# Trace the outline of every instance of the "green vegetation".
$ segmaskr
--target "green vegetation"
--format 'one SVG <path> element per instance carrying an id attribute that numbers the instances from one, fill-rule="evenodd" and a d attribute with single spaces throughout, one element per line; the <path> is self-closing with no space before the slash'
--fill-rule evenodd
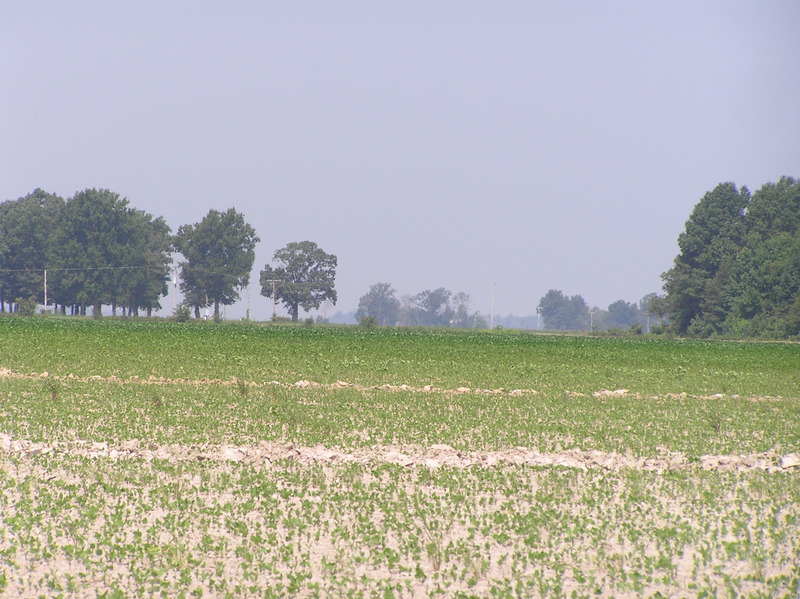
<path id="1" fill-rule="evenodd" d="M 440 596 L 796 596 L 800 590 L 800 480 L 796 469 L 780 467 L 781 457 L 800 452 L 800 344 L 547 336 L 504 331 L 469 332 L 372 328 L 4 317 L 0 327 L 0 595 L 305 597 Z M 524 451 L 583 459 L 543 467 L 514 459 Z"/>
<path id="2" fill-rule="evenodd" d="M 796 375 L 800 352 L 799 345 L 783 343 L 752 343 L 644 338 L 606 338 L 538 335 L 508 331 L 462 331 L 411 329 L 374 329 L 338 327 L 299 327 L 255 324 L 171 323 L 156 321 L 136 321 L 4 318 L 0 320 L 0 345 L 3 349 L 3 367 L 24 372 L 48 372 L 53 375 L 140 377 L 207 379 L 296 382 L 303 379 L 324 383 L 343 381 L 365 385 L 403 384 L 454 389 L 460 386 L 475 388 L 533 389 L 549 397 L 561 397 L 565 391 L 589 394 L 600 389 L 626 388 L 633 393 L 656 395 L 685 392 L 691 395 L 800 396 L 800 380 Z"/>
<path id="3" fill-rule="evenodd" d="M 775 338 L 786 338 L 800 336 L 800 182 L 790 177 L 782 177 L 777 184 L 769 182 L 751 196 L 747 188 L 737 189 L 733 183 L 723 183 L 705 195 L 695 207 L 678 241 L 680 252 L 672 269 L 662 275 L 667 293 L 662 309 L 671 314 L 671 324 L 678 333 L 702 337 L 719 334 L 738 338 L 756 336 Z"/>

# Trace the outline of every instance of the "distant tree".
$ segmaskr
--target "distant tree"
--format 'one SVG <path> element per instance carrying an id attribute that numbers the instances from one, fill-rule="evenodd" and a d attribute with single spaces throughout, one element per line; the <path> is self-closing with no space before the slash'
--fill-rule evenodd
<path id="1" fill-rule="evenodd" d="M 51 283 L 54 302 L 85 313 L 87 306 L 92 306 L 94 314 L 99 315 L 102 305 L 130 306 L 134 298 L 132 287 L 137 282 L 150 281 L 150 292 L 140 297 L 140 307 L 156 307 L 171 259 L 169 255 L 169 228 L 159 219 L 154 220 L 149 214 L 130 208 L 128 200 L 107 189 L 88 189 L 76 194 L 66 202 L 52 236 Z"/>
<path id="2" fill-rule="evenodd" d="M 140 310 L 145 310 L 149 317 L 153 310 L 161 309 L 160 298 L 168 293 L 167 283 L 169 279 L 173 248 L 171 230 L 162 217 L 156 218 L 141 210 L 131 210 L 129 214 L 129 250 L 124 253 L 121 264 L 131 268 L 119 271 L 125 275 L 119 287 L 119 293 L 116 299 L 131 315 L 138 315 Z M 112 303 L 112 312 L 116 306 Z"/>
<path id="3" fill-rule="evenodd" d="M 639 312 L 639 323 L 644 327 L 644 331 L 648 333 L 651 332 L 653 326 L 659 325 L 665 320 L 666 316 L 665 312 L 662 308 L 664 302 L 664 298 L 655 293 L 651 293 L 644 296 L 640 299 L 638 304 Z"/>
<path id="4" fill-rule="evenodd" d="M 360 321 L 367 317 L 373 317 L 377 323 L 384 326 L 397 324 L 400 310 L 400 302 L 396 297 L 396 291 L 389 283 L 377 283 L 371 286 L 367 294 L 360 298 L 358 308 L 355 315 L 356 319 Z"/>
<path id="5" fill-rule="evenodd" d="M 334 286 L 337 262 L 336 255 L 325 253 L 316 243 L 309 241 L 290 243 L 285 247 L 276 251 L 272 259 L 280 264 L 276 269 L 266 264 L 260 274 L 261 292 L 265 297 L 273 297 L 273 280 L 275 298 L 287 307 L 293 321 L 297 322 L 300 307 L 306 311 L 317 308 L 327 299 L 336 304 L 337 294 Z"/>
<path id="6" fill-rule="evenodd" d="M 583 298 L 579 295 L 568 297 L 559 290 L 549 290 L 540 300 L 541 315 L 544 320 L 545 328 L 557 330 L 580 330 L 589 328 L 590 321 L 588 306 Z"/>
<path id="7" fill-rule="evenodd" d="M 426 326 L 450 326 L 450 322 L 453 316 L 453 311 L 450 305 L 451 292 L 443 287 L 432 290 L 425 290 L 413 297 L 413 301 L 419 312 L 420 324 Z"/>
<path id="8" fill-rule="evenodd" d="M 231 208 L 224 212 L 211 209 L 201 222 L 180 227 L 174 241 L 175 249 L 186 258 L 181 264 L 181 288 L 186 302 L 194 307 L 196 317 L 200 317 L 200 308 L 213 304 L 215 318 L 219 317 L 221 305 L 230 305 L 240 298 L 239 291 L 247 286 L 255 257 L 254 248 L 260 240 L 252 226 L 246 223 L 242 214 Z"/>
<path id="9" fill-rule="evenodd" d="M 475 324 L 476 315 L 470 314 L 469 310 L 470 296 L 464 292 L 458 292 L 452 298 L 452 313 L 451 322 L 452 326 L 463 328 L 472 328 Z"/>
<path id="10" fill-rule="evenodd" d="M 615 328 L 628 329 L 638 321 L 639 315 L 639 310 L 636 304 L 626 302 L 623 300 L 618 300 L 608 306 L 608 314 L 606 324 L 608 328 Z"/>
<path id="11" fill-rule="evenodd" d="M 729 307 L 726 303 L 726 289 L 729 284 L 736 258 L 744 242 L 745 230 L 745 213 L 750 197 L 748 188 L 737 189 L 733 183 L 724 183 L 707 193 L 695 207 L 678 240 L 680 252 L 672 269 L 662 275 L 669 311 L 672 315 L 672 322 L 677 332 L 707 335 L 719 330 Z"/>
<path id="12" fill-rule="evenodd" d="M 36 189 L 30 194 L 17 200 L 0 203 L 0 311 L 5 311 L 5 302 L 11 304 L 21 299 L 36 298 L 44 303 L 43 271 L 51 265 L 53 235 L 58 225 L 65 202 L 61 197 Z"/>

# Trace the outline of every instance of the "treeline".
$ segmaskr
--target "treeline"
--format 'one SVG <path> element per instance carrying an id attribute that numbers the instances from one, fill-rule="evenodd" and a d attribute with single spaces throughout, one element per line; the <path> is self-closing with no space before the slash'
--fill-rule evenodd
<path id="1" fill-rule="evenodd" d="M 569 297 L 559 290 L 550 290 L 540 300 L 537 312 L 541 317 L 545 328 L 552 330 L 572 330 L 605 331 L 611 330 L 630 331 L 637 333 L 652 332 L 654 327 L 663 327 L 663 314 L 658 306 L 658 296 L 654 293 L 646 295 L 637 303 L 631 303 L 620 299 L 610 304 L 606 310 L 596 307 L 590 308 L 582 296 L 576 295 Z"/>
<path id="2" fill-rule="evenodd" d="M 372 285 L 367 293 L 360 298 L 358 308 L 355 313 L 356 320 L 362 323 L 372 323 L 384 326 L 429 326 L 471 328 L 485 328 L 487 325 L 477 312 L 470 312 L 469 306 L 470 296 L 463 292 L 454 293 L 443 287 L 432 290 L 425 290 L 415 295 L 398 298 L 396 290 L 388 283 L 377 283 Z"/>
<path id="3" fill-rule="evenodd" d="M 160 307 L 158 299 L 166 293 L 171 261 L 172 241 L 170 228 L 163 220 L 129 206 L 128 201 L 107 190 L 88 190 L 77 193 L 68 200 L 38 189 L 25 197 L 0 204 L 0 311 L 15 310 L 21 302 L 46 303 L 63 312 L 82 313 L 91 305 L 97 312 L 104 303 L 136 314 L 141 310 L 149 312 Z"/>
<path id="4" fill-rule="evenodd" d="M 776 183 L 768 183 L 751 195 L 747 188 L 738 189 L 734 183 L 723 183 L 705 195 L 695 207 L 678 239 L 679 253 L 672 268 L 662 275 L 665 295 L 661 309 L 669 318 L 670 326 L 675 333 L 701 337 L 709 336 L 786 338 L 800 335 L 800 183 L 792 177 L 783 177 Z"/>
<path id="5" fill-rule="evenodd" d="M 213 305 L 215 318 L 219 316 L 221 305 L 230 305 L 240 298 L 239 292 L 248 286 L 255 256 L 254 249 L 260 239 L 241 214 L 232 208 L 224 212 L 212 210 L 198 223 L 182 225 L 174 235 L 164 220 L 130 206 L 128 200 L 107 189 L 86 189 L 67 199 L 37 189 L 27 196 L 0 204 L 0 311 L 33 310 L 40 304 L 66 314 L 86 314 L 89 307 L 99 317 L 103 306 L 110 306 L 112 314 L 137 315 L 161 309 L 160 301 L 167 293 L 170 278 L 180 272 L 180 288 L 184 297 L 181 313 L 194 310 L 195 317 L 200 317 L 200 309 Z M 336 257 L 323 251 L 313 241 L 291 243 L 275 253 L 276 268 L 267 264 L 261 272 L 262 294 L 284 304 L 296 321 L 300 307 L 306 310 L 318 307 L 325 300 L 337 301 L 334 286 Z M 172 264 L 176 253 L 183 257 L 173 272 Z"/>
<path id="6" fill-rule="evenodd" d="M 637 304 L 619 300 L 609 305 L 607 309 L 591 308 L 580 295 L 569 297 L 558 290 L 550 290 L 540 301 L 536 315 L 519 317 L 509 316 L 498 316 L 491 318 L 470 310 L 470 296 L 462 292 L 454 293 L 443 287 L 432 290 L 425 290 L 415 295 L 399 296 L 390 283 L 376 283 L 360 298 L 358 308 L 354 315 L 355 321 L 385 326 L 429 326 L 471 328 L 486 328 L 493 325 L 512 328 L 584 331 L 602 331 L 614 329 L 629 332 L 650 332 L 651 328 L 663 325 L 663 317 L 651 311 L 651 301 L 658 298 L 655 293 L 645 296 Z"/>

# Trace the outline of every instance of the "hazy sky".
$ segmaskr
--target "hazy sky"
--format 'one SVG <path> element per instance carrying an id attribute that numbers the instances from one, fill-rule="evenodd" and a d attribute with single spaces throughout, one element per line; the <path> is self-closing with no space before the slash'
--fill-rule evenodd
<path id="1" fill-rule="evenodd" d="M 108 188 L 128 198 L 132 206 L 165 218 L 172 228 L 200 221 L 210 209 L 237 208 L 261 237 L 251 281 L 252 317 L 268 319 L 272 303 L 259 295 L 258 274 L 276 250 L 293 241 L 311 240 L 338 257 L 336 310 L 351 311 L 373 283 L 389 282 L 403 295 L 440 287 L 471 295 L 471 310 L 488 314 L 493 282 L 496 314 L 532 314 L 541 296 L 553 287 L 604 308 L 617 299 L 635 301 L 661 287 L 660 277 L 677 255 L 677 237 L 696 202 L 721 181 L 755 189 L 784 175 L 800 176 L 800 2 L 786 1 L 446 1 L 283 2 L 207 1 L 51 2 L 0 0 L 0 201 L 21 197 L 38 187 L 66 198 L 87 187 Z M 242 315 L 244 300 L 228 317 Z"/>

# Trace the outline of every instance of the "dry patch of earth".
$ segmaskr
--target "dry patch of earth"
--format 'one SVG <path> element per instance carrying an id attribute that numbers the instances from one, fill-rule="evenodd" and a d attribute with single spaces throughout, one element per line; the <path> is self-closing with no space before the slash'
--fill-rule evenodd
<path id="1" fill-rule="evenodd" d="M 492 467 L 500 465 L 518 465 L 612 470 L 633 469 L 648 471 L 677 471 L 693 469 L 728 471 L 760 470 L 774 472 L 800 468 L 800 454 L 777 455 L 773 453 L 741 455 L 706 455 L 694 460 L 674 451 L 658 457 L 637 457 L 593 450 L 585 451 L 579 450 L 545 453 L 522 447 L 485 452 L 459 451 L 446 444 L 437 444 L 427 447 L 405 445 L 346 450 L 320 446 L 304 447 L 288 443 L 262 441 L 255 445 L 206 445 L 196 446 L 166 445 L 156 446 L 136 439 L 126 441 L 118 445 L 81 440 L 46 443 L 14 438 L 8 434 L 0 433 L 0 452 L 21 457 L 55 453 L 94 458 L 184 461 L 189 460 L 205 460 L 272 464 L 279 460 L 294 460 L 301 464 L 330 463 L 349 463 L 368 464 L 389 463 L 403 466 L 446 467 L 455 468 Z"/>

